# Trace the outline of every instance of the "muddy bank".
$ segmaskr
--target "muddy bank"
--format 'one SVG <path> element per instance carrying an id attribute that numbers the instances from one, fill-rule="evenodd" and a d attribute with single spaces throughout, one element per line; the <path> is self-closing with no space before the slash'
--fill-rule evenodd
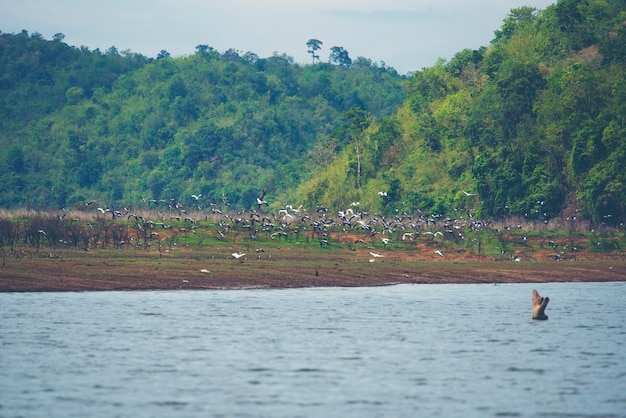
<path id="1" fill-rule="evenodd" d="M 404 283 L 514 283 L 626 281 L 626 262 L 622 254 L 609 254 L 582 256 L 572 259 L 558 261 L 540 254 L 516 261 L 474 256 L 466 253 L 445 253 L 441 255 L 432 252 L 400 251 L 378 251 L 375 258 L 369 250 L 297 248 L 299 247 L 272 248 L 257 252 L 253 249 L 236 249 L 247 254 L 239 260 L 232 257 L 233 247 L 227 246 L 200 250 L 181 250 L 162 252 L 125 250 L 91 251 L 72 251 L 22 254 L 18 257 L 4 257 L 0 272 L 0 290 L 5 292 L 196 289 L 283 288 L 331 286 L 377 286 Z"/>

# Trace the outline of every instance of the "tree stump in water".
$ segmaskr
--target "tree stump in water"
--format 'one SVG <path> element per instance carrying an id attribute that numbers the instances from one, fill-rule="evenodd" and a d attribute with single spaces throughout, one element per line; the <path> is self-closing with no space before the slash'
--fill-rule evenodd
<path id="1" fill-rule="evenodd" d="M 549 297 L 541 297 L 537 291 L 537 290 L 533 289 L 532 294 L 532 319 L 537 320 L 547 320 L 548 316 L 545 314 L 545 310 L 549 302 Z"/>

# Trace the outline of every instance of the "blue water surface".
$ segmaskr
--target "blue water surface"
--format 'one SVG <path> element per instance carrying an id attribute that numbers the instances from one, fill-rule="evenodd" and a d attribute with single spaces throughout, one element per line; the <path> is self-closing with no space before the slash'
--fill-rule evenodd
<path id="1" fill-rule="evenodd" d="M 626 282 L 614 283 L 584 283 L 484 285 L 404 285 L 370 288 L 316 288 L 273 290 L 97 292 L 71 293 L 0 293 L 0 417 L 427 417 L 622 417 L 626 416 Z M 549 321 L 531 320 L 531 289 L 551 298 L 547 311 Z"/>

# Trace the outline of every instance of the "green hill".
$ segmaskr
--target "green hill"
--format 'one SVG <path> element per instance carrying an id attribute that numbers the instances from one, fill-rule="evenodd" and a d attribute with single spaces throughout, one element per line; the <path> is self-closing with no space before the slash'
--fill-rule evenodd
<path id="1" fill-rule="evenodd" d="M 418 209 L 426 213 L 445 214 L 469 213 L 485 217 L 518 216 L 534 220 L 547 220 L 554 217 L 585 217 L 597 222 L 618 223 L 626 220 L 626 2 L 562 0 L 542 11 L 524 7 L 512 10 L 490 44 L 478 50 L 462 50 L 450 60 L 415 73 L 409 81 L 407 100 L 394 116 L 368 120 L 367 128 L 351 133 L 351 141 L 359 147 L 345 147 L 335 161 L 301 186 L 298 192 L 308 206 L 322 200 L 333 207 L 346 207 L 356 200 L 371 210 L 389 213 L 413 212 Z"/>
<path id="2" fill-rule="evenodd" d="M 298 66 L 287 56 L 259 57 L 251 53 L 242 55 L 232 50 L 221 53 L 201 44 L 194 55 L 174 59 L 165 55 L 155 60 L 111 49 L 105 53 L 73 48 L 63 43 L 61 34 L 50 42 L 24 32 L 16 35 L 3 34 L 0 60 L 4 73 L 1 108 L 6 117 L 2 122 L 0 195 L 4 207 L 62 207 L 97 198 L 104 205 L 138 205 L 150 199 L 166 199 L 189 203 L 191 194 L 202 194 L 206 202 L 221 200 L 225 195 L 235 207 L 249 208 L 262 189 L 267 187 L 269 196 L 287 193 L 308 176 L 314 146 L 320 138 L 335 130 L 336 122 L 343 112 L 355 106 L 375 115 L 393 114 L 406 96 L 402 78 L 394 69 L 379 66 L 364 58 L 358 58 L 348 65 L 321 64 Z"/>
<path id="3" fill-rule="evenodd" d="M 461 51 L 452 58 L 402 78 L 394 69 L 361 58 L 300 66 L 284 54 L 265 58 L 232 50 L 221 52 L 200 44 L 193 55 L 173 59 L 165 53 L 154 59 L 113 48 L 104 52 L 68 46 L 60 33 L 49 41 L 36 34 L 0 34 L 0 187 L 1 207 L 42 209 L 78 206 L 95 198 L 103 207 L 146 206 L 151 199 L 205 206 L 227 200 L 234 209 L 251 209 L 263 189 L 274 211 L 288 203 L 313 208 L 321 204 L 334 210 L 354 207 L 385 214 L 420 211 L 435 214 L 468 213 L 485 217 L 517 215 L 536 220 L 578 216 L 609 223 L 626 222 L 626 5 L 620 0 L 561 0 L 542 11 L 525 6 L 511 11 L 487 47 Z"/>

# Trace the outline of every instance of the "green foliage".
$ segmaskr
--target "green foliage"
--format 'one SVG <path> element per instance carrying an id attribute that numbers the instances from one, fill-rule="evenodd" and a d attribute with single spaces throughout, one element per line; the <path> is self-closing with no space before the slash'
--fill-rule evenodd
<path id="1" fill-rule="evenodd" d="M 349 157 L 357 139 L 364 145 L 360 163 L 363 172 L 360 199 L 372 210 L 393 213 L 399 210 L 415 210 L 459 216 L 475 215 L 497 217 L 514 215 L 543 221 L 578 208 L 583 216 L 598 222 L 617 223 L 626 221 L 624 186 L 626 98 L 623 80 L 626 76 L 622 51 L 626 12 L 623 2 L 599 0 L 565 0 L 542 11 L 527 7 L 512 10 L 488 48 L 461 51 L 448 62 L 441 60 L 434 66 L 415 73 L 408 82 L 408 98 L 394 119 L 378 118 L 360 134 L 351 133 L 353 145 L 344 145 L 343 158 L 348 158 L 348 175 L 351 168 Z M 344 160 L 338 158 L 326 171 L 335 173 Z M 377 201 L 376 194 L 380 189 L 388 192 L 383 202 Z M 347 183 L 346 196 L 355 187 Z M 366 169 L 371 166 L 377 167 L 370 174 Z M 476 196 L 465 198 L 463 191 Z"/>
<path id="2" fill-rule="evenodd" d="M 79 48 L 70 47 L 63 42 L 64 34 L 56 34 L 50 42 L 37 33 L 29 34 L 25 30 L 18 34 L 0 34 L 0 67 L 3 71 L 0 75 L 0 112 L 3 116 L 0 120 L 0 132 L 7 132 L 17 130 L 38 119 L 60 109 L 66 104 L 66 100 L 76 100 L 81 98 L 80 91 L 88 97 L 98 88 L 108 89 L 120 75 L 145 65 L 149 60 L 141 55 L 125 52 L 116 55 L 102 54 L 99 50 L 91 51 L 83 47 Z"/>
<path id="3" fill-rule="evenodd" d="M 231 50 L 221 53 L 206 45 L 198 45 L 194 55 L 174 59 L 163 50 L 155 60 L 112 48 L 104 53 L 64 45 L 62 33 L 47 42 L 37 34 L 0 34 L 0 113 L 0 193 L 4 207 L 72 206 L 94 197 L 107 204 L 142 205 L 151 198 L 206 206 L 210 203 L 230 204 L 239 209 L 256 208 L 256 198 L 264 188 L 274 210 L 288 204 L 344 210 L 357 202 L 361 210 L 385 214 L 419 211 L 433 215 L 498 217 L 515 216 L 542 221 L 578 210 L 580 215 L 596 222 L 619 224 L 626 221 L 626 40 L 626 7 L 621 0 L 560 0 L 542 11 L 527 6 L 511 10 L 489 46 L 459 52 L 448 62 L 442 59 L 433 66 L 401 78 L 393 69 L 361 57 L 352 60 L 342 47 L 333 47 L 329 63 L 314 61 L 321 42 L 311 38 L 307 44 L 314 63 L 297 66 L 289 56 L 275 54 L 267 58 Z M 202 194 L 202 201 L 192 201 L 191 194 Z"/>
<path id="4" fill-rule="evenodd" d="M 348 68 L 352 65 L 352 60 L 349 56 L 349 52 L 342 47 L 337 46 L 333 46 L 328 60 L 332 63 Z"/>
<path id="5" fill-rule="evenodd" d="M 6 163 L 8 170 L 14 173 L 18 174 L 22 174 L 26 171 L 25 162 L 25 158 L 23 150 L 19 146 L 14 145 L 9 148 L 6 158 Z"/>
<path id="6" fill-rule="evenodd" d="M 323 42 L 319 40 L 315 39 L 310 39 L 306 44 L 308 48 L 308 53 L 311 54 L 312 58 L 312 62 L 315 63 L 315 60 L 321 58 L 315 53 L 320 49 L 322 44 L 323 46 Z"/>
<path id="7" fill-rule="evenodd" d="M 513 35 L 523 27 L 532 23 L 536 18 L 536 9 L 528 6 L 515 9 L 512 9 L 508 16 L 504 21 L 502 27 L 494 32 L 495 37 L 493 43 L 508 41 L 513 37 Z"/>
<path id="8" fill-rule="evenodd" d="M 3 189 L 3 206 L 10 207 L 25 205 L 21 194 L 32 196 L 31 207 L 43 208 L 51 204 L 69 207 L 95 197 L 107 205 L 141 205 L 150 199 L 171 199 L 189 204 L 192 194 L 202 193 L 204 206 L 220 200 L 224 194 L 233 206 L 246 209 L 254 206 L 261 189 L 268 188 L 268 201 L 279 195 L 288 200 L 300 182 L 310 177 L 309 168 L 314 166 L 311 151 L 319 138 L 331 134 L 340 115 L 351 108 L 373 115 L 391 115 L 405 98 L 402 78 L 393 69 L 379 66 L 363 58 L 354 65 L 347 65 L 347 52 L 341 55 L 338 64 L 295 65 L 290 57 L 277 55 L 265 58 L 229 50 L 221 54 L 206 45 L 200 45 L 193 56 L 173 58 L 163 50 L 155 60 L 110 48 L 105 54 L 83 48 L 79 50 L 62 43 L 62 35 L 46 42 L 39 35 L 17 34 L 0 34 L 0 61 L 6 70 L 2 77 L 0 107 L 3 113 L 0 147 L 0 177 L 5 187 L 18 187 L 14 193 Z M 55 199 L 45 198 L 53 188 Z"/>

